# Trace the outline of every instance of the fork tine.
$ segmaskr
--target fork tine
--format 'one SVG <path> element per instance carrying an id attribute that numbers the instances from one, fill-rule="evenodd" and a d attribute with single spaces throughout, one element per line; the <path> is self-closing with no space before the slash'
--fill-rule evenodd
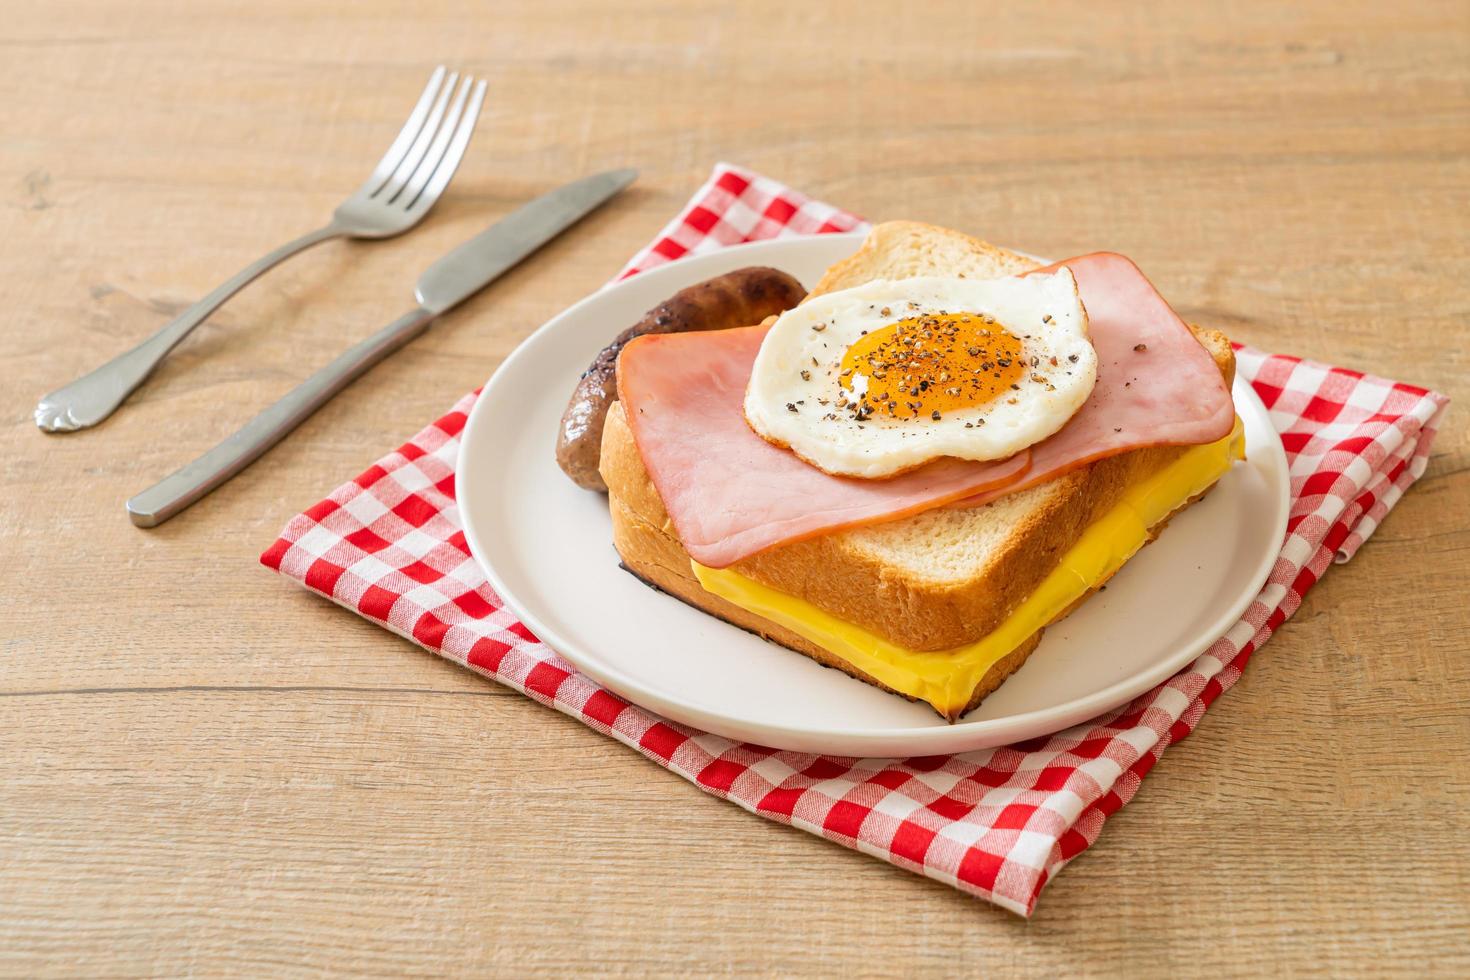
<path id="1" fill-rule="evenodd" d="M 418 196 L 408 202 L 406 209 L 413 210 L 421 201 L 425 210 L 432 207 L 444 190 L 456 171 L 475 129 L 486 90 L 486 81 L 480 80 L 475 87 L 468 106 L 443 157 L 435 167 L 432 176 Z"/>
<path id="2" fill-rule="evenodd" d="M 441 123 L 450 96 L 453 92 L 459 77 L 459 72 L 450 72 L 444 84 L 440 89 L 427 118 L 407 152 L 387 180 L 373 195 L 386 194 L 389 201 L 396 195 L 403 184 L 412 174 L 422 159 Z"/>
<path id="3" fill-rule="evenodd" d="M 389 203 L 395 203 L 401 199 L 406 208 L 415 200 L 433 174 L 458 126 L 462 111 L 475 82 L 472 76 L 467 75 L 462 78 L 453 103 L 443 120 L 429 148 L 420 164 L 402 187 L 395 192 Z"/>
<path id="4" fill-rule="evenodd" d="M 447 69 L 441 64 L 433 72 L 410 115 L 390 146 L 373 170 L 364 189 L 369 195 L 379 190 L 401 161 L 406 151 L 418 135 L 431 106 L 437 94 Z"/>

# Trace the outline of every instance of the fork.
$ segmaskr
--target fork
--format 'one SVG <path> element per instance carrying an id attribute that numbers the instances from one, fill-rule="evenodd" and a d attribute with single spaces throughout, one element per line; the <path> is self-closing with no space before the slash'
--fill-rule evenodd
<path id="1" fill-rule="evenodd" d="M 231 277 L 145 341 L 70 384 L 43 397 L 34 411 L 35 423 L 45 432 L 67 432 L 91 427 L 110 416 L 180 342 L 235 293 L 278 263 L 312 246 L 334 238 L 381 239 L 404 233 L 419 223 L 441 195 L 454 174 L 473 133 L 483 100 L 486 83 L 437 66 L 409 117 L 367 180 L 335 210 L 329 223 L 275 249 Z"/>

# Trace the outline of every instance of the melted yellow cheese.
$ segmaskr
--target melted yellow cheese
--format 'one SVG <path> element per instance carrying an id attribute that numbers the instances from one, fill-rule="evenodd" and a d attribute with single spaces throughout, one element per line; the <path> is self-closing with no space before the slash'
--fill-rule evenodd
<path id="1" fill-rule="evenodd" d="M 1244 458 L 1243 428 L 1238 418 L 1231 434 L 1218 442 L 1192 447 L 1176 461 L 1130 489 L 1114 508 L 1090 526 L 1054 569 L 996 630 L 975 643 L 944 651 L 928 652 L 903 649 L 862 627 L 833 616 L 805 600 L 774 590 L 728 569 L 717 570 L 691 562 L 694 573 L 705 590 L 808 639 L 896 691 L 926 701 L 946 715 L 963 708 L 985 673 L 1087 592 L 1115 572 L 1147 542 L 1148 529 L 1218 480 L 1235 460 Z"/>

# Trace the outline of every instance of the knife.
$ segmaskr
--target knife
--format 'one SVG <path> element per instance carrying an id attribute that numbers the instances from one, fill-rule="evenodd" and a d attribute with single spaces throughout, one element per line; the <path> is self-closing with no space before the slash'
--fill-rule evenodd
<path id="1" fill-rule="evenodd" d="M 631 184 L 638 174 L 634 169 L 620 169 L 586 177 L 535 199 L 439 259 L 420 276 L 414 293 L 418 306 L 339 356 L 219 445 L 128 501 L 126 508 L 134 525 L 151 528 L 167 521 L 239 473 L 360 375 L 424 332 L 435 318 L 473 295 Z"/>

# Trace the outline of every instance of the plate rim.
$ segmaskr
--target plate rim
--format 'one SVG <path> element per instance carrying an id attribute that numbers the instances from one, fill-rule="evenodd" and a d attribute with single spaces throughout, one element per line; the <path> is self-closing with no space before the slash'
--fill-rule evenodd
<path id="1" fill-rule="evenodd" d="M 974 749 L 1005 744 L 1060 731 L 1119 707 L 1185 669 L 1239 621 L 1263 588 L 1279 556 L 1279 549 L 1261 560 L 1249 584 L 1200 631 L 1201 640 L 1143 670 L 1085 696 L 1031 711 L 944 726 L 856 727 L 837 729 L 822 725 L 774 724 L 733 715 L 717 708 L 679 700 L 663 694 L 560 634 L 510 591 L 482 543 L 468 508 L 458 507 L 470 553 L 505 606 L 550 649 L 623 698 L 672 720 L 726 737 L 776 748 L 801 744 L 800 752 L 824 739 L 873 744 L 895 742 L 962 742 Z M 520 342 L 494 370 L 468 415 L 456 457 L 457 497 L 469 497 L 472 482 L 460 478 L 472 472 L 465 464 L 480 428 L 487 425 L 495 393 L 513 375 L 517 367 L 558 324 L 635 282 L 688 279 L 673 290 L 702 279 L 700 271 L 748 252 L 776 251 L 816 241 L 826 248 L 841 241 L 861 243 L 865 233 L 796 236 L 730 245 L 713 252 L 683 258 L 600 288 L 550 318 Z M 1272 437 L 1265 445 L 1252 446 L 1252 456 L 1264 452 L 1271 460 L 1262 468 L 1278 476 L 1272 540 L 1284 541 L 1290 508 L 1289 468 L 1279 435 L 1270 424 L 1268 411 L 1248 383 L 1237 375 L 1231 392 L 1238 408 L 1254 412 Z M 913 753 L 932 751 L 931 745 L 915 745 Z"/>

